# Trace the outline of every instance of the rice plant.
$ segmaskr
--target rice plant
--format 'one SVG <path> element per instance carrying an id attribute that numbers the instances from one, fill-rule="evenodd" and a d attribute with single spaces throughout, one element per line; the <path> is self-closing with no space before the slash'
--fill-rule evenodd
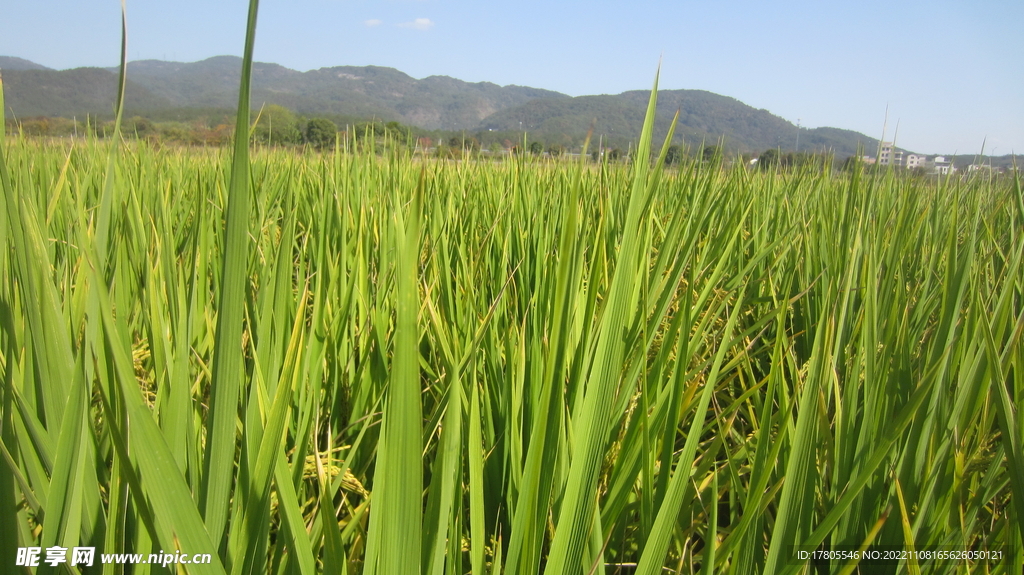
<path id="1" fill-rule="evenodd" d="M 0 175 L 5 209 L 0 216 L 0 399 L 0 556 L 4 572 L 361 574 L 824 573 L 1021 573 L 1024 506 L 1024 271 L 1024 196 L 1019 179 L 925 180 L 824 169 L 768 173 L 696 162 L 667 171 L 651 136 L 657 81 L 634 162 L 629 166 L 511 157 L 502 163 L 421 159 L 399 152 L 250 149 L 247 89 L 256 17 L 255 0 L 250 9 L 235 147 L 212 152 L 95 140 L 47 143 L 0 132 Z M 858 549 L 881 545 L 913 550 L 945 548 L 999 551 L 1001 558 L 954 561 L 914 558 L 883 564 L 797 560 L 798 549 Z M 19 548 L 96 547 L 94 566 L 15 566 Z M 144 564 L 150 554 L 211 554 L 209 563 Z M 143 562 L 129 567 L 99 561 L 99 554 L 139 554 Z"/>

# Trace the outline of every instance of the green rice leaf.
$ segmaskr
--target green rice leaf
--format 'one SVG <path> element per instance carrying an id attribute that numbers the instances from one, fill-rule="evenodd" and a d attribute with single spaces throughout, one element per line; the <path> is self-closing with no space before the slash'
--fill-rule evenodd
<path id="1" fill-rule="evenodd" d="M 227 205 L 222 267 L 222 281 L 217 318 L 216 341 L 210 397 L 210 413 L 206 423 L 207 445 L 204 458 L 200 502 L 206 523 L 214 540 L 219 541 L 224 535 L 232 489 L 237 441 L 236 425 L 240 386 L 244 375 L 242 342 L 243 306 L 246 299 L 246 273 L 248 266 L 249 241 L 248 226 L 251 199 L 249 175 L 249 157 L 248 136 L 252 63 L 259 0 L 250 0 L 236 120 L 232 163 Z"/>

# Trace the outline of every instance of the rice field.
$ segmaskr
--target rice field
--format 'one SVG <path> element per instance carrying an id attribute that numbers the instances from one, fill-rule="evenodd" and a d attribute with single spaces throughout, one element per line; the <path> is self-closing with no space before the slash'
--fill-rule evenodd
<path id="1" fill-rule="evenodd" d="M 209 564 L 131 565 L 131 573 L 405 574 L 832 573 L 1022 573 L 1024 506 L 1024 198 L 1019 177 L 927 180 L 815 168 L 773 174 L 698 162 L 665 171 L 648 120 L 632 166 L 510 157 L 502 163 L 422 160 L 399 151 L 345 153 L 249 148 L 243 112 L 234 149 L 200 151 L 92 140 L 42 142 L 0 133 L 0 170 L 4 207 L 0 220 L 0 456 L 0 560 L 3 572 L 117 573 L 123 566 L 99 563 L 99 553 L 210 553 Z M 96 565 L 14 566 L 19 547 L 95 547 Z M 798 560 L 799 550 L 857 551 L 870 548 L 902 549 L 900 561 Z M 942 561 L 939 549 L 992 551 L 996 556 Z"/>

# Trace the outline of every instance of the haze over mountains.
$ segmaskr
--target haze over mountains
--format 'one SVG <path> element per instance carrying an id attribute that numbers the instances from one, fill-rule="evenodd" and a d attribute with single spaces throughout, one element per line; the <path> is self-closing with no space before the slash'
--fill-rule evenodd
<path id="1" fill-rule="evenodd" d="M 270 63 L 253 63 L 253 105 L 278 104 L 307 116 L 323 116 L 352 121 L 375 119 L 399 122 L 429 130 L 527 132 L 531 139 L 569 146 L 577 145 L 591 128 L 609 144 L 625 145 L 639 134 L 649 94 L 645 89 L 617 94 L 572 97 L 548 90 L 513 85 L 501 86 L 487 82 L 471 83 L 444 76 L 415 79 L 393 68 L 341 66 L 301 72 Z M 724 139 L 728 148 L 738 152 L 757 152 L 776 147 L 791 151 L 797 145 L 798 127 L 766 110 L 755 109 L 735 99 L 700 90 L 660 90 L 657 126 L 663 135 L 677 109 L 680 113 L 677 139 L 692 145 Z M 128 63 L 127 114 L 167 116 L 169 112 L 203 109 L 232 109 L 236 104 L 240 65 L 239 57 L 220 56 L 192 63 L 145 60 Z M 0 56 L 7 107 L 17 117 L 111 115 L 118 70 L 97 68 L 55 70 L 18 58 Z M 874 154 L 878 140 L 853 131 L 836 128 L 799 129 L 799 150 L 808 151 L 832 150 L 838 158 L 855 154 L 859 148 Z"/>

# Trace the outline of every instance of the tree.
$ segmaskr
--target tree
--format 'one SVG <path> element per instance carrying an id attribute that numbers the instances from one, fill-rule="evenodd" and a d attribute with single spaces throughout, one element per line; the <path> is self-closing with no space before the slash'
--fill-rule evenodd
<path id="1" fill-rule="evenodd" d="M 447 143 L 441 140 L 435 149 L 435 156 L 438 158 L 443 158 L 448 159 L 456 157 L 456 151 L 460 148 L 451 146 Z"/>
<path id="2" fill-rule="evenodd" d="M 293 112 L 279 105 L 268 105 L 260 112 L 254 134 L 257 141 L 273 145 L 299 143 L 302 137 L 297 118 Z"/>
<path id="3" fill-rule="evenodd" d="M 149 119 L 139 116 L 134 116 L 128 120 L 127 132 L 141 139 L 145 139 L 156 135 L 158 131 L 155 124 Z"/>
<path id="4" fill-rule="evenodd" d="M 393 139 L 402 140 L 407 139 L 410 132 L 408 127 L 402 125 L 396 121 L 390 121 L 385 124 L 386 134 Z"/>
<path id="5" fill-rule="evenodd" d="M 322 149 L 335 144 L 337 132 L 337 127 L 335 123 L 325 118 L 312 118 L 308 120 L 306 127 L 305 142 L 313 146 Z"/>
<path id="6" fill-rule="evenodd" d="M 560 156 L 564 153 L 564 148 L 560 145 L 556 144 L 548 147 L 548 154 L 552 157 L 556 158 Z"/>
<path id="7" fill-rule="evenodd" d="M 448 139 L 447 146 L 452 150 L 460 150 L 463 152 L 475 152 L 479 151 L 480 147 L 479 141 L 475 137 L 462 135 L 463 136 L 453 136 Z"/>
<path id="8" fill-rule="evenodd" d="M 543 145 L 539 142 L 534 141 L 529 144 L 529 151 L 534 155 L 540 155 L 543 151 Z"/>
<path id="9" fill-rule="evenodd" d="M 767 150 L 760 155 L 757 162 L 760 169 L 765 170 L 773 168 L 779 164 L 780 154 L 778 149 L 773 148 Z"/>
<path id="10" fill-rule="evenodd" d="M 622 156 L 622 151 L 618 148 L 614 148 L 607 153 L 609 161 L 616 161 Z"/>
<path id="11" fill-rule="evenodd" d="M 702 162 L 708 163 L 714 160 L 716 156 L 720 155 L 720 151 L 718 146 L 704 146 L 701 151 L 701 158 Z"/>
<path id="12" fill-rule="evenodd" d="M 506 148 L 499 142 L 496 141 L 491 143 L 488 149 L 492 155 L 497 156 L 504 154 Z"/>
<path id="13" fill-rule="evenodd" d="M 666 165 L 672 165 L 678 163 L 682 158 L 682 148 L 678 145 L 671 145 L 668 149 L 666 153 L 665 162 Z"/>

